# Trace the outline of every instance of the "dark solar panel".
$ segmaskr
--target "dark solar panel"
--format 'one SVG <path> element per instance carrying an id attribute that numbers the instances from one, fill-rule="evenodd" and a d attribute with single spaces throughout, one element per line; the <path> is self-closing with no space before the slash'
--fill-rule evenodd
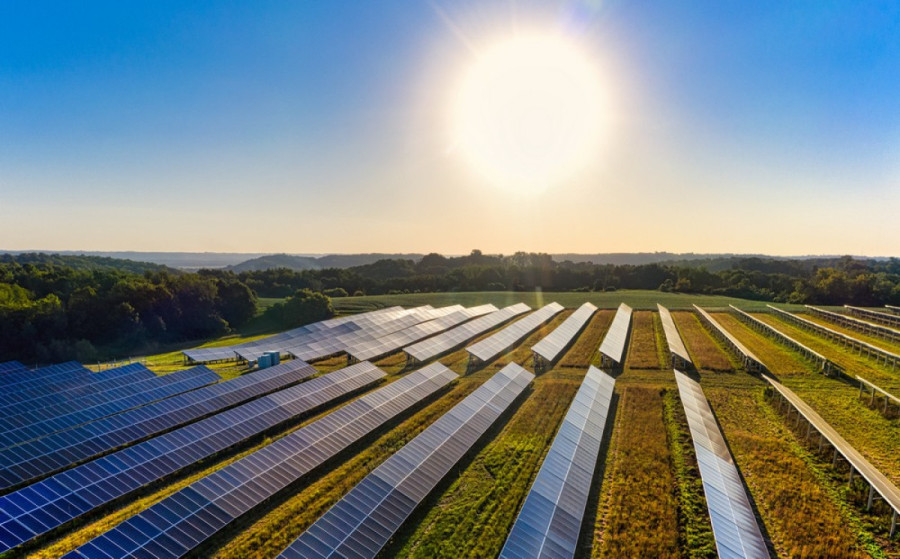
<path id="1" fill-rule="evenodd" d="M 607 374 L 591 366 L 561 425 L 500 554 L 501 559 L 574 557 L 582 522 L 614 390 L 615 380 Z"/>
<path id="2" fill-rule="evenodd" d="M 68 390 L 48 391 L 42 395 L 0 408 L 0 432 L 4 432 L 46 419 L 116 399 L 116 398 L 139 392 L 147 386 L 142 381 L 159 378 L 157 375 L 140 363 L 133 363 L 116 369 L 120 372 L 112 378 L 86 383 Z"/>
<path id="3" fill-rule="evenodd" d="M 367 476 L 286 549 L 280 558 L 375 557 L 414 509 L 487 430 L 533 379 L 534 375 L 515 364 L 509 364 L 388 459 Z"/>
<path id="4" fill-rule="evenodd" d="M 0 452 L 0 491 L 52 473 L 73 464 L 158 434 L 169 429 L 191 422 L 245 401 L 291 385 L 317 373 L 313 367 L 299 360 L 292 360 L 264 370 L 244 375 L 235 379 L 204 387 L 33 441 Z"/>
<path id="5" fill-rule="evenodd" d="M 140 392 L 124 395 L 117 394 L 118 398 L 83 408 L 69 408 L 71 412 L 32 423 L 0 434 L 0 449 L 19 444 L 121 412 L 138 406 L 143 405 L 222 380 L 219 376 L 203 366 L 193 368 L 139 382 Z"/>
<path id="6" fill-rule="evenodd" d="M 0 375 L 5 375 L 10 373 L 17 372 L 26 371 L 27 369 L 23 364 L 17 361 L 9 361 L 0 363 Z"/>
<path id="7" fill-rule="evenodd" d="M 98 549 L 113 557 L 141 556 L 179 557 L 187 553 L 236 518 L 252 509 L 377 428 L 455 379 L 457 375 L 442 365 L 433 364 L 369 394 L 196 482 L 165 499 L 73 552 L 68 557 L 91 557 Z"/>
<path id="8" fill-rule="evenodd" d="M 17 394 L 21 391 L 29 390 L 39 387 L 52 385 L 65 382 L 70 382 L 74 379 L 82 379 L 81 382 L 92 380 L 101 373 L 92 373 L 79 363 L 73 361 L 30 370 L 14 372 L 4 375 L 0 379 L 3 389 L 0 393 L 0 405 L 7 405 L 18 401 Z"/>
<path id="9" fill-rule="evenodd" d="M 311 380 L 239 406 L 58 474 L 0 498 L 0 553 L 52 530 L 86 513 L 149 484 L 319 407 L 382 379 L 385 374 L 371 363 L 364 362 Z"/>

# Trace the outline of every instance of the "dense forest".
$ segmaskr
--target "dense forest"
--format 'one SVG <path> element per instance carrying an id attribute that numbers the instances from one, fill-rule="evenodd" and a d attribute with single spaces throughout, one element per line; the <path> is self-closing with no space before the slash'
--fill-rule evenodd
<path id="1" fill-rule="evenodd" d="M 32 254 L 0 256 L 0 360 L 17 359 L 32 362 L 47 362 L 75 358 L 83 361 L 157 348 L 159 344 L 203 339 L 229 332 L 246 324 L 257 313 L 257 297 L 291 298 L 270 308 L 271 322 L 288 328 L 332 315 L 330 298 L 350 295 L 461 291 L 612 291 L 618 289 L 642 289 L 724 295 L 760 300 L 831 305 L 846 303 L 865 306 L 900 305 L 900 260 L 863 260 L 846 257 L 796 260 L 736 257 L 702 264 L 692 263 L 628 265 L 558 262 L 546 254 L 487 255 L 476 250 L 465 256 L 451 258 L 431 253 L 416 261 L 408 259 L 385 259 L 357 267 L 297 271 L 277 269 L 236 273 L 228 270 L 204 270 L 194 273 L 178 272 L 161 266 L 107 258 Z"/>

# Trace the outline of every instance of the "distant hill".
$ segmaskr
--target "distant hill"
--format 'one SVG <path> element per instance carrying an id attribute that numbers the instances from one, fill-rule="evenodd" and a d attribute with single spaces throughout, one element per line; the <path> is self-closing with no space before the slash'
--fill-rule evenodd
<path id="1" fill-rule="evenodd" d="M 576 263 L 582 263 L 589 262 L 599 265 L 611 264 L 616 265 L 643 265 L 657 263 L 684 263 L 697 260 L 709 260 L 728 259 L 736 257 L 747 258 L 757 257 L 766 258 L 777 258 L 763 255 L 733 254 L 708 254 L 686 253 L 654 252 L 650 253 L 608 253 L 586 254 L 564 253 L 551 255 L 556 262 L 570 261 Z"/>
<path id="2" fill-rule="evenodd" d="M 0 254 L 0 264 L 8 263 L 63 266 L 81 270 L 117 270 L 131 273 L 142 274 L 146 271 L 166 271 L 179 274 L 179 271 L 160 264 L 123 259 L 95 256 L 37 253 L 33 253 Z"/>
<path id="3" fill-rule="evenodd" d="M 371 265 L 381 260 L 393 260 L 397 259 L 418 261 L 424 256 L 420 254 L 392 254 L 373 253 L 369 254 L 326 255 L 317 257 L 309 256 L 300 256 L 284 254 L 267 255 L 254 258 L 225 268 L 238 273 L 248 271 L 259 271 L 271 269 L 284 268 L 297 271 L 304 270 L 330 268 L 347 268 Z"/>

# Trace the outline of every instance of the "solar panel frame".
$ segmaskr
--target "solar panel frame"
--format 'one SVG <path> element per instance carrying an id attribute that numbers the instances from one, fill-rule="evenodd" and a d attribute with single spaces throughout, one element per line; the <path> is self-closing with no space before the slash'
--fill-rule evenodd
<path id="1" fill-rule="evenodd" d="M 553 558 L 574 557 L 602 443 L 615 387 L 615 378 L 591 365 L 573 400 L 536 477 L 499 555 L 499 559 Z"/>
<path id="2" fill-rule="evenodd" d="M 726 329 L 709 313 L 695 304 L 693 306 L 703 323 L 707 325 L 712 333 L 720 340 L 724 342 L 741 361 L 748 372 L 765 373 L 769 373 L 767 366 L 748 348 Z"/>
<path id="3" fill-rule="evenodd" d="M 675 375 L 681 401 L 686 414 L 699 468 L 719 557 L 740 557 L 757 558 L 770 556 L 763 536 L 738 470 L 713 413 L 699 383 L 676 369 Z"/>
<path id="4" fill-rule="evenodd" d="M 420 502 L 487 431 L 509 406 L 533 380 L 534 375 L 512 362 L 443 415 L 369 474 L 280 554 L 280 558 L 309 557 L 375 557 Z"/>
<path id="5" fill-rule="evenodd" d="M 82 408 L 76 408 L 64 415 L 57 415 L 0 433 L 0 450 L 36 439 L 108 416 L 116 414 L 138 406 L 147 404 L 220 381 L 221 377 L 204 366 L 200 365 L 192 368 L 157 377 L 141 382 L 143 391 L 122 396 L 117 399 Z"/>
<path id="6" fill-rule="evenodd" d="M 886 325 L 880 325 L 843 314 L 830 311 L 809 305 L 804 305 L 808 312 L 812 314 L 854 330 L 858 332 L 893 342 L 900 342 L 900 330 L 891 327 Z M 865 309 L 859 309 L 860 312 Z"/>
<path id="7" fill-rule="evenodd" d="M 527 336 L 565 308 L 553 301 L 527 316 L 509 325 L 492 335 L 466 348 L 470 356 L 470 366 L 473 362 L 472 357 L 477 362 L 486 362 L 492 360 Z"/>
<path id="8" fill-rule="evenodd" d="M 291 360 L 261 371 L 243 375 L 237 378 L 204 387 L 130 410 L 1 451 L 0 456 L 0 490 L 5 490 L 54 473 L 72 465 L 141 441 L 166 431 L 192 422 L 250 400 L 287 387 L 316 374 L 316 369 L 300 360 Z"/>
<path id="9" fill-rule="evenodd" d="M 535 355 L 535 368 L 546 366 L 556 361 L 585 327 L 593 315 L 597 311 L 597 307 L 589 302 L 585 302 L 559 326 L 533 346 L 532 350 Z"/>
<path id="10" fill-rule="evenodd" d="M 598 350 L 601 355 L 601 361 L 604 366 L 620 368 L 624 363 L 625 351 L 630 333 L 633 312 L 632 308 L 622 302 L 618 308 L 613 320 Z"/>
<path id="11" fill-rule="evenodd" d="M 660 318 L 670 355 L 670 366 L 674 368 L 693 368 L 694 366 L 690 355 L 686 347 L 669 310 L 661 305 L 657 303 L 658 310 Z"/>
<path id="12" fill-rule="evenodd" d="M 347 405 L 202 479 L 159 502 L 92 541 L 92 548 L 109 549 L 112 542 L 118 548 L 112 556 L 158 552 L 174 558 L 188 553 L 229 523 L 278 493 L 390 420 L 431 396 L 457 378 L 456 374 L 438 362 L 408 375 Z M 80 548 L 67 557 L 91 556 Z M 169 535 L 184 533 L 189 541 L 181 541 Z M 254 483 L 254 491 L 241 491 L 249 483 Z"/>
<path id="13" fill-rule="evenodd" d="M 456 327 L 436 336 L 421 341 L 406 347 L 403 350 L 411 360 L 424 362 L 461 346 L 471 339 L 516 317 L 531 310 L 529 306 L 523 303 L 518 303 L 490 313 L 486 315 Z"/>
<path id="14" fill-rule="evenodd" d="M 370 363 L 363 362 L 310 380 L 304 383 L 249 402 L 103 457 L 62 472 L 12 493 L 0 497 L 0 549 L 1 553 L 55 529 L 116 499 L 123 498 L 134 491 L 276 427 L 383 379 L 386 374 Z"/>
<path id="15" fill-rule="evenodd" d="M 844 308 L 851 314 L 868 319 L 869 320 L 877 323 L 896 328 L 900 328 L 900 316 L 897 315 L 890 312 L 886 313 L 849 305 L 844 305 Z"/>

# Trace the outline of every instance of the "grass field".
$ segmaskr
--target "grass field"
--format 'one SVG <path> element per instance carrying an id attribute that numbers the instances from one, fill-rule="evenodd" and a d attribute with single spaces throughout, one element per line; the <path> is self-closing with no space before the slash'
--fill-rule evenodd
<path id="1" fill-rule="evenodd" d="M 657 313 L 637 310 L 624 370 L 617 372 L 616 397 L 588 503 L 578 557 L 715 557 L 715 548 L 693 448 L 672 373 L 666 366 L 667 355 Z M 701 382 L 747 485 L 776 557 L 900 557 L 898 546 L 884 537 L 887 518 L 882 512 L 864 513 L 862 486 L 847 488 L 845 471 L 831 468 L 830 457 L 818 455 L 789 425 L 763 394 L 762 381 L 744 372 L 692 313 L 679 310 L 673 315 L 698 368 Z M 637 291 L 630 300 L 617 293 L 561 294 L 570 300 L 545 295 L 543 302 L 557 300 L 571 309 L 588 297 L 610 297 L 596 314 L 554 367 L 536 378 L 532 386 L 439 485 L 393 539 L 384 557 L 494 557 L 501 547 L 589 364 L 598 364 L 597 349 L 621 300 L 639 309 L 654 308 L 657 300 L 677 309 L 690 306 L 685 296 Z M 572 311 L 567 309 L 493 361 L 460 378 L 447 389 L 394 420 L 223 531 L 194 554 L 205 557 L 274 557 L 362 478 L 506 364 L 513 361 L 531 369 L 531 346 L 561 324 Z M 900 420 L 885 417 L 845 381 L 816 374 L 795 352 L 754 331 L 727 313 L 717 312 L 717 318 L 892 480 L 900 481 Z M 143 491 L 130 502 L 94 516 L 30 552 L 32 557 L 57 558 L 180 488 L 330 411 L 324 410 L 262 440 L 257 440 Z M 873 382 L 900 392 L 900 371 L 893 372 L 765 313 L 755 315 Z M 403 305 L 495 302 L 498 307 L 535 294 L 466 294 L 401 295 Z M 167 351 L 145 359 L 159 373 L 183 368 L 180 351 Z M 406 373 L 404 356 L 399 351 L 375 362 L 394 380 Z M 438 359 L 458 373 L 465 374 L 468 357 L 464 347 Z M 346 357 L 340 356 L 314 363 L 322 373 L 346 367 Z M 226 378 L 247 372 L 234 364 L 210 366 Z M 221 345 L 254 338 L 257 334 L 214 340 L 208 345 Z M 389 297 L 374 297 L 365 304 L 371 307 L 397 303 Z M 722 310 L 722 305 L 705 300 L 703 307 Z M 365 308 L 341 306 L 342 313 Z M 739 306 L 758 310 L 757 303 Z"/>

